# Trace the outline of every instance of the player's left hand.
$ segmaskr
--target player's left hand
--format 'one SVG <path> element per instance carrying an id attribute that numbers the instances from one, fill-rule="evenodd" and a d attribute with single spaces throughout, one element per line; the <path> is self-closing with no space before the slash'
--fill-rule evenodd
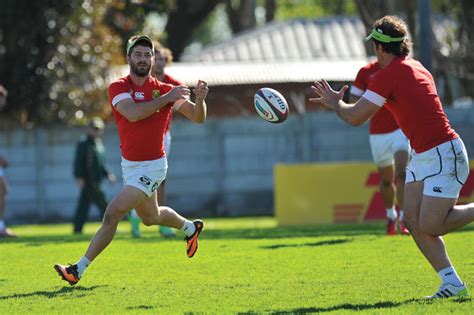
<path id="1" fill-rule="evenodd" d="M 343 97 L 345 92 L 348 88 L 347 84 L 338 91 L 333 90 L 326 80 L 322 79 L 321 81 L 315 81 L 313 86 L 310 88 L 320 97 L 314 98 L 310 98 L 309 101 L 313 103 L 320 103 L 330 109 L 335 110 L 339 102 Z"/>
<path id="2" fill-rule="evenodd" d="M 199 100 L 204 100 L 206 97 L 208 93 L 209 89 L 206 81 L 200 80 L 199 80 L 195 88 L 194 89 L 194 94 L 196 95 L 196 99 Z"/>

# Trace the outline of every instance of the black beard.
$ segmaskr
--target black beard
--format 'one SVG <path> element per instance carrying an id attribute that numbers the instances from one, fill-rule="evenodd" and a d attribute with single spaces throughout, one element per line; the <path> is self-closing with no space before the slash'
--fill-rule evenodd
<path id="1" fill-rule="evenodd" d="M 144 69 L 146 70 L 142 70 L 137 66 L 132 64 L 131 67 L 131 72 L 136 75 L 140 77 L 144 77 L 148 75 L 149 75 L 151 69 L 151 65 L 150 65 Z"/>

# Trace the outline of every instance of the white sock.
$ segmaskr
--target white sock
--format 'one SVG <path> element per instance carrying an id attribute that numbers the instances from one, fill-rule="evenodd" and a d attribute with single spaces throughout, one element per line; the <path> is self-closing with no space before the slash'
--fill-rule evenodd
<path id="1" fill-rule="evenodd" d="M 133 209 L 132 211 L 131 209 L 130 216 L 135 219 L 138 218 L 139 220 L 139 217 L 135 209 Z"/>
<path id="2" fill-rule="evenodd" d="M 448 283 L 457 286 L 461 286 L 463 283 L 455 270 L 453 266 L 451 266 L 438 271 L 438 274 L 444 283 Z"/>
<path id="3" fill-rule="evenodd" d="M 79 277 L 82 277 L 82 275 L 85 271 L 86 269 L 90 264 L 91 263 L 86 256 L 83 256 L 76 264 L 78 268 L 78 271 Z"/>
<path id="4" fill-rule="evenodd" d="M 394 207 L 390 208 L 387 208 L 386 211 L 386 217 L 391 220 L 395 220 L 397 217 L 397 213 Z"/>
<path id="5" fill-rule="evenodd" d="M 183 227 L 180 229 L 188 236 L 190 236 L 195 232 L 196 228 L 193 222 L 186 219 L 184 221 Z"/>
<path id="6" fill-rule="evenodd" d="M 403 210 L 401 209 L 400 208 L 399 215 L 398 217 L 400 222 L 403 222 L 404 214 Z"/>
<path id="7" fill-rule="evenodd" d="M 6 228 L 4 220 L 0 220 L 0 230 L 4 230 Z"/>

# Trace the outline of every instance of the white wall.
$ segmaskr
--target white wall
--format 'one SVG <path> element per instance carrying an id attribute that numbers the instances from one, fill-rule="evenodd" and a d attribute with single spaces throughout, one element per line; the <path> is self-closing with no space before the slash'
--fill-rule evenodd
<path id="1" fill-rule="evenodd" d="M 249 117 L 233 119 L 209 120 L 204 125 L 197 125 L 181 120 L 174 120 L 172 130 L 173 137 L 168 174 L 168 204 L 185 215 L 195 216 L 244 215 L 271 214 L 273 210 L 273 167 L 275 163 L 323 162 L 352 160 L 371 161 L 368 139 L 368 126 L 352 127 L 344 124 L 332 113 L 310 113 L 303 116 L 291 115 L 285 123 L 278 125 L 267 123 L 256 117 Z M 75 146 L 85 129 L 55 126 L 50 128 L 0 130 L 0 154 L 8 157 L 11 166 L 6 170 L 11 189 L 7 199 L 7 221 L 12 222 L 37 222 L 70 220 L 75 209 L 78 192 L 72 173 Z M 118 178 L 118 183 L 112 187 L 107 183 L 103 183 L 110 200 L 121 188 L 120 153 L 118 137 L 115 124 L 106 126 L 103 140 L 107 150 L 107 162 Z M 474 157 L 474 108 L 447 112 L 455 129 L 461 134 L 471 157 Z M 98 212 L 91 209 L 92 218 L 97 218 Z"/>

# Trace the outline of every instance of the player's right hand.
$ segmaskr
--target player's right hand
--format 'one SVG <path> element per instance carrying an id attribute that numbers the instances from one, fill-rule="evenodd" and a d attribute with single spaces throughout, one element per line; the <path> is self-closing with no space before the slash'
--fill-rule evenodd
<path id="1" fill-rule="evenodd" d="M 165 95 L 170 99 L 167 101 L 171 102 L 174 102 L 178 100 L 179 99 L 189 98 L 190 93 L 191 93 L 189 88 L 187 86 L 179 85 L 181 86 L 176 86 Z"/>

